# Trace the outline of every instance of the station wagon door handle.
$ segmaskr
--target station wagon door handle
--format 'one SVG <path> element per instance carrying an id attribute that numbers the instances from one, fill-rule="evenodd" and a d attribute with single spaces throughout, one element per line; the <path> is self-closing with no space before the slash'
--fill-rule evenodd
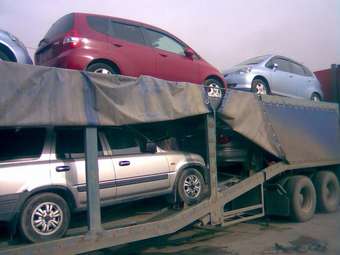
<path id="1" fill-rule="evenodd" d="M 58 166 L 57 168 L 56 166 L 56 171 L 59 172 L 65 172 L 70 170 L 70 166 Z"/>
<path id="2" fill-rule="evenodd" d="M 162 53 L 158 54 L 163 57 L 167 57 L 168 55 Z"/>
<path id="3" fill-rule="evenodd" d="M 119 166 L 126 166 L 130 165 L 130 161 L 120 161 L 119 164 Z"/>
<path id="4" fill-rule="evenodd" d="M 123 45 L 117 43 L 113 43 L 113 45 L 119 48 L 123 46 Z"/>
<path id="5" fill-rule="evenodd" d="M 293 75 L 289 75 L 290 78 L 293 78 Z"/>

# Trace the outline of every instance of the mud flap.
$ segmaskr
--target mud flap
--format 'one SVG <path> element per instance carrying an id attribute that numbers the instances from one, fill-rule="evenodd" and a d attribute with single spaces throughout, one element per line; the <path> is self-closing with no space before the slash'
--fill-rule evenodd
<path id="1" fill-rule="evenodd" d="M 290 215 L 290 201 L 286 191 L 280 184 L 271 184 L 265 186 L 264 198 L 265 200 L 265 209 L 266 215 L 288 216 Z"/>

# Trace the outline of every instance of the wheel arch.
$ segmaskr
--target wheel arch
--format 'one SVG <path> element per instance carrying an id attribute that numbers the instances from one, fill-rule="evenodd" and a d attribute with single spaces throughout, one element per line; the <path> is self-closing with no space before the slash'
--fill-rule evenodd
<path id="1" fill-rule="evenodd" d="M 1 42 L 0 43 L 0 51 L 1 51 L 7 55 L 10 59 L 11 61 L 16 62 L 17 62 L 17 59 L 12 50 L 6 45 Z"/>
<path id="2" fill-rule="evenodd" d="M 319 93 L 321 92 L 316 91 L 312 91 L 312 93 L 310 95 L 310 99 L 311 99 L 313 95 L 317 95 L 319 98 L 321 102 L 323 99 L 321 94 Z"/>
<path id="3" fill-rule="evenodd" d="M 45 193 L 53 193 L 58 195 L 62 197 L 66 201 L 69 206 L 71 211 L 75 211 L 74 210 L 77 206 L 76 200 L 71 190 L 68 188 L 64 186 L 58 185 L 51 185 L 53 186 L 48 186 L 40 187 L 28 192 L 20 202 L 22 202 L 18 204 L 17 212 L 21 211 L 24 204 L 28 199 L 38 194 Z"/>
<path id="4" fill-rule="evenodd" d="M 174 184 L 174 189 L 176 189 L 178 182 L 180 176 L 186 169 L 193 168 L 199 171 L 202 175 L 206 184 L 208 184 L 208 169 L 204 165 L 197 163 L 189 163 L 182 165 L 177 171 L 177 173 L 176 178 Z"/>
<path id="5" fill-rule="evenodd" d="M 257 75 L 253 78 L 252 82 L 252 84 L 255 79 L 259 79 L 266 83 L 268 89 L 271 94 L 271 90 L 268 79 L 262 75 Z"/>
<path id="6" fill-rule="evenodd" d="M 214 79 L 220 82 L 225 89 L 226 85 L 226 82 L 220 77 L 216 75 L 208 75 L 204 80 L 204 82 L 209 79 Z"/>
<path id="7" fill-rule="evenodd" d="M 102 58 L 97 58 L 99 59 L 95 59 L 90 62 L 86 67 L 86 70 L 90 65 L 98 63 L 103 63 L 108 65 L 114 69 L 118 74 L 122 74 L 121 69 L 118 64 L 117 64 L 113 61 L 108 59 Z"/>

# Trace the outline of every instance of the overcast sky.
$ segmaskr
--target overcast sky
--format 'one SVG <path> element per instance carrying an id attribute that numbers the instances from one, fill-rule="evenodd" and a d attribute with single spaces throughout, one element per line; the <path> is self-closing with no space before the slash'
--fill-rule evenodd
<path id="1" fill-rule="evenodd" d="M 314 71 L 327 68 L 333 63 L 340 63 L 340 0 L 214 0 L 123 0 L 43 0 L 0 0 L 0 28 L 8 31 L 20 38 L 33 54 L 38 43 L 43 37 L 51 25 L 60 17 L 71 12 L 85 12 L 102 14 L 136 20 L 160 27 L 179 37 L 188 44 L 207 60 L 221 70 L 228 68 L 248 58 L 269 53 L 285 55 L 305 64 Z"/>

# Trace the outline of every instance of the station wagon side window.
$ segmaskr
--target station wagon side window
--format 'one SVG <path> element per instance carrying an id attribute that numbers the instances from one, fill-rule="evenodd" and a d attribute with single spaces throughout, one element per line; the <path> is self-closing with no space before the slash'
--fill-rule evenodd
<path id="1" fill-rule="evenodd" d="M 303 67 L 304 71 L 306 76 L 313 77 L 313 74 L 309 69 L 304 66 Z"/>
<path id="2" fill-rule="evenodd" d="M 284 59 L 280 58 L 277 58 L 273 60 L 273 63 L 276 63 L 278 66 L 277 70 L 279 70 L 285 72 L 291 72 L 291 67 L 290 62 Z"/>
<path id="3" fill-rule="evenodd" d="M 131 132 L 120 129 L 112 128 L 107 128 L 109 129 L 104 129 L 104 132 L 107 138 L 110 148 L 111 151 L 113 155 L 119 155 L 136 154 L 141 153 L 141 151 L 140 146 L 134 134 Z"/>
<path id="4" fill-rule="evenodd" d="M 109 36 L 109 19 L 104 17 L 94 16 L 87 16 L 87 20 L 89 27 L 90 27 L 97 32 L 104 34 L 108 34 Z"/>
<path id="5" fill-rule="evenodd" d="M 185 47 L 172 38 L 162 33 L 149 29 L 145 29 L 146 34 L 148 38 L 149 43 L 151 47 L 156 48 L 167 51 L 184 56 Z"/>
<path id="6" fill-rule="evenodd" d="M 296 63 L 292 62 L 291 63 L 292 71 L 293 73 L 298 75 L 305 76 L 305 73 L 304 68 L 300 65 Z"/>
<path id="7" fill-rule="evenodd" d="M 4 129 L 0 130 L 0 160 L 4 161 L 6 160 L 29 159 L 35 159 L 39 158 L 42 152 L 46 135 L 46 128 L 19 128 L 17 129 Z"/>
<path id="8" fill-rule="evenodd" d="M 143 35 L 140 28 L 137 26 L 129 24 L 120 23 L 115 21 L 111 21 L 111 36 L 114 37 L 134 43 L 143 45 L 145 44 L 144 40 Z"/>
<path id="9" fill-rule="evenodd" d="M 85 140 L 84 135 L 84 128 L 61 128 L 56 130 L 56 155 L 58 159 L 66 160 L 69 159 L 80 159 L 85 158 L 85 148 L 84 143 Z M 98 156 L 103 156 L 103 149 L 98 138 Z"/>

